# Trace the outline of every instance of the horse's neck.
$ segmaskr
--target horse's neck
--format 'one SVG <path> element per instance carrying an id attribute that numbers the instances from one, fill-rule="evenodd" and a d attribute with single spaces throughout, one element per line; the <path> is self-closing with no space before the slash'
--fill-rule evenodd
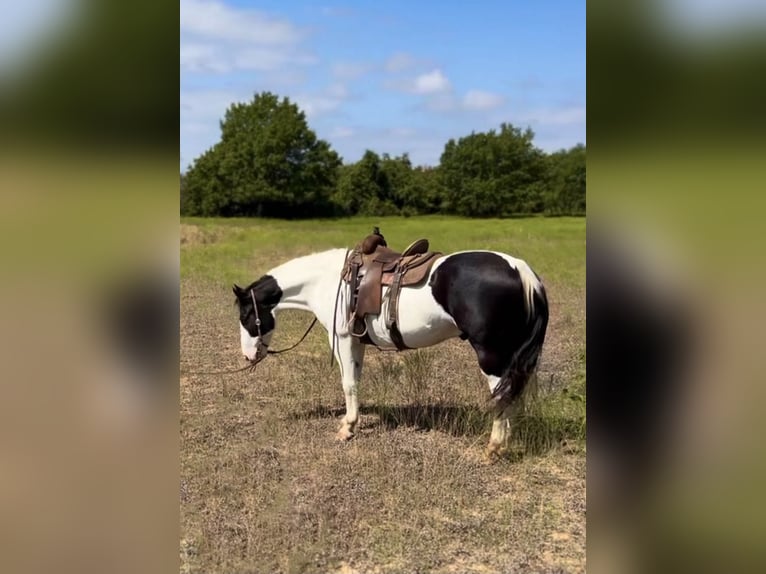
<path id="1" fill-rule="evenodd" d="M 343 262 L 343 250 L 333 250 L 325 252 L 318 253 L 291 260 L 271 270 L 268 274 L 273 276 L 277 281 L 283 293 L 276 310 L 295 309 L 316 312 L 316 306 L 320 303 L 317 299 L 319 288 L 327 279 L 330 275 L 334 276 L 339 275 Z"/>

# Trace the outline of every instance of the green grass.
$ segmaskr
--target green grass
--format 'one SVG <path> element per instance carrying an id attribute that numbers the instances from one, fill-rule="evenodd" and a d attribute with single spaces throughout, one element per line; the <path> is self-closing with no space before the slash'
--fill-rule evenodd
<path id="1" fill-rule="evenodd" d="M 234 280 L 247 281 L 287 258 L 336 247 L 351 247 L 378 225 L 390 246 L 402 249 L 417 238 L 425 237 L 430 240 L 432 248 L 446 253 L 467 249 L 486 249 L 503 251 L 527 260 L 544 279 L 582 284 L 585 277 L 584 257 L 585 219 L 568 217 L 556 218 L 496 219 L 471 220 L 453 217 L 430 216 L 406 218 L 396 217 L 293 221 L 236 218 L 228 219 L 182 218 L 182 241 L 185 226 L 194 226 L 198 232 L 195 243 L 181 246 L 181 275 L 185 278 L 230 282 Z"/>
<path id="2" fill-rule="evenodd" d="M 526 409 L 514 423 L 512 451 L 489 467 L 482 456 L 493 420 L 487 409 L 488 389 L 469 344 L 455 339 L 430 348 L 398 354 L 367 350 L 360 390 L 360 427 L 355 439 L 339 445 L 333 439 L 344 405 L 338 368 L 329 364 L 329 348 L 324 330 L 316 329 L 296 351 L 263 362 L 255 373 L 213 377 L 181 376 L 181 563 L 184 572 L 426 572 L 585 571 L 585 222 L 584 218 L 477 220 L 442 217 L 285 221 L 237 219 L 182 219 L 181 372 L 239 367 L 239 334 L 230 283 L 245 284 L 290 258 L 333 247 L 351 247 L 377 224 L 392 247 L 403 248 L 417 238 L 427 237 L 435 250 L 494 249 L 525 259 L 543 278 L 548 293 L 551 318 L 536 385 L 529 388 Z M 284 312 L 273 345 L 280 347 L 297 340 L 310 319 L 304 312 Z"/>

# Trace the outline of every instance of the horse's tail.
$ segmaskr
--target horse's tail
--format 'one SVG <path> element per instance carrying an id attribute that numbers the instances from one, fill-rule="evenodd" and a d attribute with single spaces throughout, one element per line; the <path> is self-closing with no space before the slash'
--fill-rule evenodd
<path id="1" fill-rule="evenodd" d="M 526 327 L 527 331 L 525 339 L 519 347 L 515 349 L 510 362 L 501 377 L 492 394 L 498 408 L 503 409 L 515 402 L 524 390 L 528 381 L 535 372 L 545 337 L 549 318 L 547 297 L 542 283 L 535 273 L 527 267 L 519 270 L 523 288 L 525 292 L 524 298 L 527 318 Z"/>

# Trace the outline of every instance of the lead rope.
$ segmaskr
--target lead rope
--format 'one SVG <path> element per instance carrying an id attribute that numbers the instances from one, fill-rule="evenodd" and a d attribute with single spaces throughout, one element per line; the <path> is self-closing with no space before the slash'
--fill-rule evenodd
<path id="1" fill-rule="evenodd" d="M 182 375 L 187 376 L 214 375 L 233 374 L 241 372 L 247 370 L 254 370 L 254 364 L 248 364 L 243 367 L 239 369 L 231 370 L 209 371 L 190 371 L 179 373 Z"/>
<path id="2" fill-rule="evenodd" d="M 293 345 L 287 348 L 283 349 L 277 351 L 267 350 L 267 354 L 275 355 L 283 353 L 291 350 L 298 346 L 307 336 L 317 322 L 317 317 L 315 317 L 302 337 Z"/>

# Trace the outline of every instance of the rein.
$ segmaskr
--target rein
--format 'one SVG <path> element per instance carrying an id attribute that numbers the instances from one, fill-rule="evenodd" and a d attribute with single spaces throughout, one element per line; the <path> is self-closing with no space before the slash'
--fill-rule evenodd
<path id="1" fill-rule="evenodd" d="M 254 365 L 261 361 L 266 355 L 270 354 L 274 355 L 283 353 L 291 350 L 298 346 L 307 336 L 317 322 L 317 318 L 316 316 L 302 337 L 293 345 L 287 348 L 277 351 L 269 350 L 267 344 L 262 342 L 262 336 L 260 327 L 261 325 L 257 304 L 254 293 L 254 289 L 251 289 L 250 293 L 253 301 L 256 320 L 256 327 L 260 345 L 267 349 L 266 354 L 263 355 L 262 358 L 255 361 Z"/>
<path id="2" fill-rule="evenodd" d="M 271 350 L 267 350 L 267 354 L 277 355 L 278 354 L 284 353 L 293 349 L 299 345 L 306 337 L 312 329 L 317 322 L 317 318 L 315 317 L 302 337 L 293 345 L 287 348 L 276 351 Z"/>
<path id="3" fill-rule="evenodd" d="M 317 317 L 315 317 L 301 338 L 296 343 L 289 347 L 276 351 L 268 349 L 268 345 L 262 342 L 261 322 L 253 289 L 250 292 L 254 305 L 254 311 L 256 319 L 256 328 L 259 341 L 259 346 L 267 349 L 265 353 L 258 357 L 253 361 L 241 368 L 233 370 L 226 370 L 202 372 L 188 372 L 183 374 L 190 375 L 211 375 L 232 374 L 242 372 L 248 370 L 254 372 L 258 364 L 269 355 L 276 355 L 284 353 L 293 349 L 303 342 L 315 325 L 317 321 Z"/>

